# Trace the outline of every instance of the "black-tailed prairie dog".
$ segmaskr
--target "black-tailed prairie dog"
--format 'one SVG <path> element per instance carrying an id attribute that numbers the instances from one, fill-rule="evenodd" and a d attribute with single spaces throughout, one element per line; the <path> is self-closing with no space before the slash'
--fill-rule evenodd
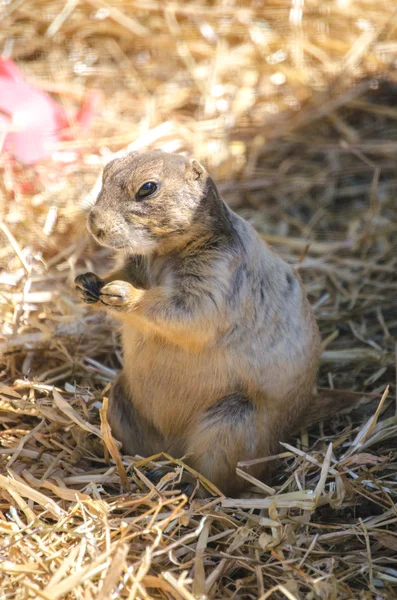
<path id="1" fill-rule="evenodd" d="M 310 410 L 320 351 L 320 338 L 315 319 L 300 280 L 296 272 L 262 241 L 251 225 L 231 210 L 221 198 L 212 179 L 198 161 L 179 155 L 156 151 L 144 153 L 132 153 L 111 162 L 104 168 L 102 189 L 88 217 L 88 228 L 98 242 L 117 251 L 121 267 L 103 280 L 91 272 L 77 277 L 76 287 L 80 297 L 86 302 L 103 306 L 122 323 L 124 366 L 113 387 L 108 412 L 112 432 L 127 454 L 146 456 L 165 451 L 175 456 L 187 456 L 187 462 L 213 482 L 225 494 L 238 494 L 248 484 L 235 473 L 237 462 L 262 457 L 280 451 L 279 441 L 284 440 Z M 258 464 L 250 472 L 260 479 L 265 473 L 263 464 Z"/>

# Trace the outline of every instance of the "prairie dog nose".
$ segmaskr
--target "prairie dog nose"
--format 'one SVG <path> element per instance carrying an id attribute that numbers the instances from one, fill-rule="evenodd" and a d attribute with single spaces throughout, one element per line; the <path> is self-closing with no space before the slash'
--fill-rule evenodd
<path id="1" fill-rule="evenodd" d="M 97 211 L 94 210 L 96 209 L 91 209 L 88 219 L 88 229 L 95 237 L 99 238 L 103 235 L 104 231 L 101 227 L 99 221 Z"/>

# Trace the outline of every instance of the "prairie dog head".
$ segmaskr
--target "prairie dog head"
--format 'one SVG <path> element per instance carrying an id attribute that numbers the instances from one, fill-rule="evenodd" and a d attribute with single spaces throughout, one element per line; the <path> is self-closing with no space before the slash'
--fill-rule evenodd
<path id="1" fill-rule="evenodd" d="M 100 244 L 110 248 L 136 254 L 148 254 L 160 249 L 164 243 L 177 245 L 182 236 L 189 236 L 205 218 L 201 205 L 206 193 L 208 175 L 198 161 L 179 155 L 156 151 L 144 153 L 134 152 L 112 161 L 106 165 L 103 172 L 102 187 L 95 204 L 91 209 L 88 219 L 88 229 Z"/>

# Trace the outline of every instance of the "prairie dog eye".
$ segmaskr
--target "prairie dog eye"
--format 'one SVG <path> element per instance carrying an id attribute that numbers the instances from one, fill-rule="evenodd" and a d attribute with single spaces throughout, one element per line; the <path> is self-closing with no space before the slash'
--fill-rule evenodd
<path id="1" fill-rule="evenodd" d="M 157 191 L 158 185 L 154 182 L 149 182 L 151 181 L 144 183 L 140 188 L 136 194 L 136 199 L 141 199 L 149 196 L 153 194 Z"/>

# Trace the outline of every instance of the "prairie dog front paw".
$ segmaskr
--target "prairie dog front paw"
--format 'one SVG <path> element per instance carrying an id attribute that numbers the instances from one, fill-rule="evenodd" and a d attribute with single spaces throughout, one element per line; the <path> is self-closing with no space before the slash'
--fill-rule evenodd
<path id="1" fill-rule="evenodd" d="M 99 298 L 102 304 L 116 310 L 121 310 L 130 305 L 133 299 L 134 288 L 129 282 L 119 280 L 121 281 L 113 281 L 107 284 L 101 289 Z"/>
<path id="2" fill-rule="evenodd" d="M 94 273 L 88 271 L 87 273 L 80 275 L 76 278 L 74 282 L 76 287 L 76 292 L 80 299 L 84 302 L 90 304 L 97 303 L 100 299 L 100 293 L 101 289 L 105 286 L 105 282 L 101 279 Z"/>

